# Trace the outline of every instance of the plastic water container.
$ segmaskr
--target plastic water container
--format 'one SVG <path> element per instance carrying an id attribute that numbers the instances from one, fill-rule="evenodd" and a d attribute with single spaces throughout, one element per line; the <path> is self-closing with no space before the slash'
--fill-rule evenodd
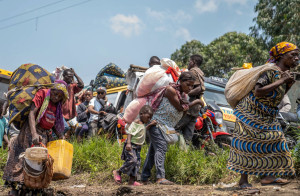
<path id="1" fill-rule="evenodd" d="M 68 142 L 64 140 L 56 140 L 47 143 L 48 152 L 52 157 L 54 160 L 53 168 L 53 172 L 54 172 L 52 180 L 60 180 L 67 179 L 71 176 L 71 172 L 73 156 L 73 145 Z"/>

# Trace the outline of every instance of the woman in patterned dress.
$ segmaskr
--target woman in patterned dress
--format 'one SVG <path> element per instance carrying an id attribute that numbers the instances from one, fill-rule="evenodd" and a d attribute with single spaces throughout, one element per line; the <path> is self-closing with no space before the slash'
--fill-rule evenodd
<path id="1" fill-rule="evenodd" d="M 9 195 L 20 195 L 22 191 L 26 188 L 24 184 L 23 163 L 19 156 L 23 152 L 32 145 L 39 145 L 41 141 L 45 146 L 51 138 L 52 134 L 51 129 L 53 129 L 58 137 L 63 140 L 63 132 L 64 128 L 62 112 L 62 105 L 68 98 L 68 93 L 66 88 L 67 84 L 63 81 L 56 81 L 53 86 L 49 89 L 41 89 L 37 91 L 33 100 L 31 106 L 28 117 L 25 122 L 21 128 L 20 133 L 16 138 L 10 141 L 11 143 L 9 153 L 9 157 L 7 161 L 6 165 L 4 169 L 3 179 L 6 181 L 6 185 L 11 187 L 13 191 L 10 191 Z"/>
<path id="2" fill-rule="evenodd" d="M 236 124 L 233 133 L 233 139 L 231 145 L 230 154 L 227 166 L 228 168 L 241 174 L 241 178 L 238 185 L 242 188 L 247 188 L 252 186 L 248 181 L 248 175 L 255 175 L 264 176 L 261 180 L 262 185 L 278 184 L 282 185 L 289 182 L 286 180 L 275 176 L 290 175 L 296 174 L 293 167 L 293 162 L 280 124 L 276 118 L 278 111 L 277 107 L 283 98 L 295 81 L 289 69 L 298 66 L 299 56 L 299 49 L 293 44 L 286 42 L 281 42 L 271 49 L 270 54 L 271 57 L 267 63 L 274 63 L 273 66 L 276 66 L 276 70 L 269 70 L 263 73 L 258 80 L 254 89 L 247 94 L 238 104 L 234 109 L 234 113 L 237 118 Z"/>
<path id="3" fill-rule="evenodd" d="M 171 128 L 174 128 L 181 118 L 183 114 L 183 112 L 188 110 L 188 108 L 196 104 L 200 104 L 203 105 L 203 102 L 199 99 L 195 100 L 191 103 L 189 103 L 183 99 L 184 93 L 188 94 L 193 87 L 195 79 L 190 72 L 183 72 L 179 78 L 177 84 L 170 84 L 169 86 L 158 89 L 153 93 L 154 99 L 152 99 L 151 104 L 152 107 L 155 112 L 152 118 L 154 120 L 158 123 L 165 125 Z M 156 170 L 156 176 L 158 184 L 163 184 L 167 185 L 173 183 L 165 179 L 165 172 L 164 165 L 165 157 L 167 150 L 167 143 L 162 134 L 161 130 L 156 127 L 157 126 L 152 126 L 149 131 L 150 139 L 150 144 L 146 159 L 144 164 L 141 178 L 144 183 L 148 183 L 148 179 L 151 175 L 151 169 L 155 164 Z"/>

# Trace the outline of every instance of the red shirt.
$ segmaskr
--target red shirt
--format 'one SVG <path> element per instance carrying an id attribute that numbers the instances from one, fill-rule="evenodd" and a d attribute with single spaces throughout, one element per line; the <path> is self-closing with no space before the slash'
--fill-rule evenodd
<path id="1" fill-rule="evenodd" d="M 44 129 L 49 130 L 54 126 L 56 117 L 56 105 L 55 105 L 50 101 L 49 100 L 49 104 L 44 114 L 39 123 L 40 127 Z M 33 102 L 34 102 L 36 107 L 39 108 L 41 107 L 43 103 L 47 93 L 50 90 L 48 89 L 40 89 L 35 95 Z M 36 115 L 36 116 L 39 114 L 40 110 L 41 109 L 39 109 Z"/>
<path id="2" fill-rule="evenodd" d="M 75 97 L 74 97 L 76 93 L 80 92 L 83 89 L 78 87 L 77 83 L 70 83 L 67 88 L 69 96 L 69 99 L 64 103 L 62 107 L 63 117 L 67 120 L 73 119 L 77 114 L 76 112 Z"/>

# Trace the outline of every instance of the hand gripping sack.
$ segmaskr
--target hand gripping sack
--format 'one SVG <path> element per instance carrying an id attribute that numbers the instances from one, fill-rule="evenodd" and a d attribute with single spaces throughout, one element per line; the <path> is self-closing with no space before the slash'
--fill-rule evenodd
<path id="1" fill-rule="evenodd" d="M 261 75 L 265 72 L 269 70 L 275 70 L 280 71 L 278 67 L 274 64 L 270 63 L 268 64 L 267 64 L 249 69 L 245 69 L 237 71 L 232 75 L 226 85 L 225 90 L 225 96 L 228 102 L 232 108 L 235 108 L 239 101 L 247 95 L 255 86 L 257 81 Z"/>

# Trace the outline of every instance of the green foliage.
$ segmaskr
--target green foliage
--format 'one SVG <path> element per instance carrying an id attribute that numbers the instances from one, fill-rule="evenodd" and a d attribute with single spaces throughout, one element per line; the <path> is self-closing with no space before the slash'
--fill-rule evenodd
<path id="1" fill-rule="evenodd" d="M 182 184 L 195 184 L 216 183 L 229 172 L 226 167 L 228 152 L 222 150 L 216 151 L 217 156 L 206 156 L 204 151 L 193 149 L 187 152 L 181 151 L 175 144 L 169 147 L 166 157 L 165 167 L 166 169 L 166 177 L 174 182 Z M 98 172 L 108 172 L 110 176 L 112 170 L 118 169 L 122 166 L 123 162 L 120 158 L 122 149 L 117 142 L 112 143 L 112 142 L 104 138 L 93 138 L 92 140 L 83 142 L 83 144 L 73 143 L 74 147 L 74 157 L 72 171 L 74 175 L 83 172 L 90 172 L 95 175 Z M 148 152 L 148 146 L 144 145 L 141 152 L 142 166 Z"/>
<path id="2" fill-rule="evenodd" d="M 257 16 L 252 20 L 257 23 L 250 28 L 251 32 L 251 35 L 264 41 L 267 50 L 279 42 L 286 41 L 299 45 L 300 41 L 300 16 L 299 12 L 300 8 L 300 0 L 259 0 L 255 7 L 255 12 L 257 12 Z"/>
<path id="3" fill-rule="evenodd" d="M 201 41 L 195 40 L 191 40 L 193 41 L 187 42 L 183 45 L 181 47 L 179 50 L 177 48 L 176 51 L 172 54 L 171 55 L 171 59 L 175 61 L 177 65 L 181 68 L 187 67 L 187 66 L 189 62 L 189 57 L 194 54 L 204 55 L 203 54 L 205 49 L 205 45 L 200 42 Z"/>
<path id="4" fill-rule="evenodd" d="M 252 37 L 242 33 L 233 32 L 229 32 L 220 37 L 216 39 L 206 46 L 200 42 L 196 40 L 192 40 L 191 42 L 186 42 L 178 51 L 178 49 L 171 55 L 171 59 L 175 61 L 180 67 L 186 67 L 189 61 L 189 57 L 194 54 L 199 54 L 203 57 L 204 61 L 201 67 L 206 76 L 216 76 L 228 78 L 232 67 L 241 67 L 245 63 L 251 63 L 255 66 L 264 64 L 268 58 L 268 54 L 267 50 L 264 50 L 258 42 L 258 40 Z"/>
<path id="5" fill-rule="evenodd" d="M 0 185 L 3 185 L 4 184 L 4 180 L 2 178 L 4 170 L 5 164 L 6 166 L 7 158 L 7 149 L 0 148 Z"/>
<path id="6" fill-rule="evenodd" d="M 211 42 L 206 48 L 205 58 L 205 62 L 202 69 L 207 76 L 216 76 L 223 77 L 227 78 L 229 73 L 233 67 L 241 67 L 245 63 L 253 63 L 253 66 L 263 65 L 268 59 L 268 52 L 258 45 L 255 39 L 243 33 L 229 32 Z"/>

